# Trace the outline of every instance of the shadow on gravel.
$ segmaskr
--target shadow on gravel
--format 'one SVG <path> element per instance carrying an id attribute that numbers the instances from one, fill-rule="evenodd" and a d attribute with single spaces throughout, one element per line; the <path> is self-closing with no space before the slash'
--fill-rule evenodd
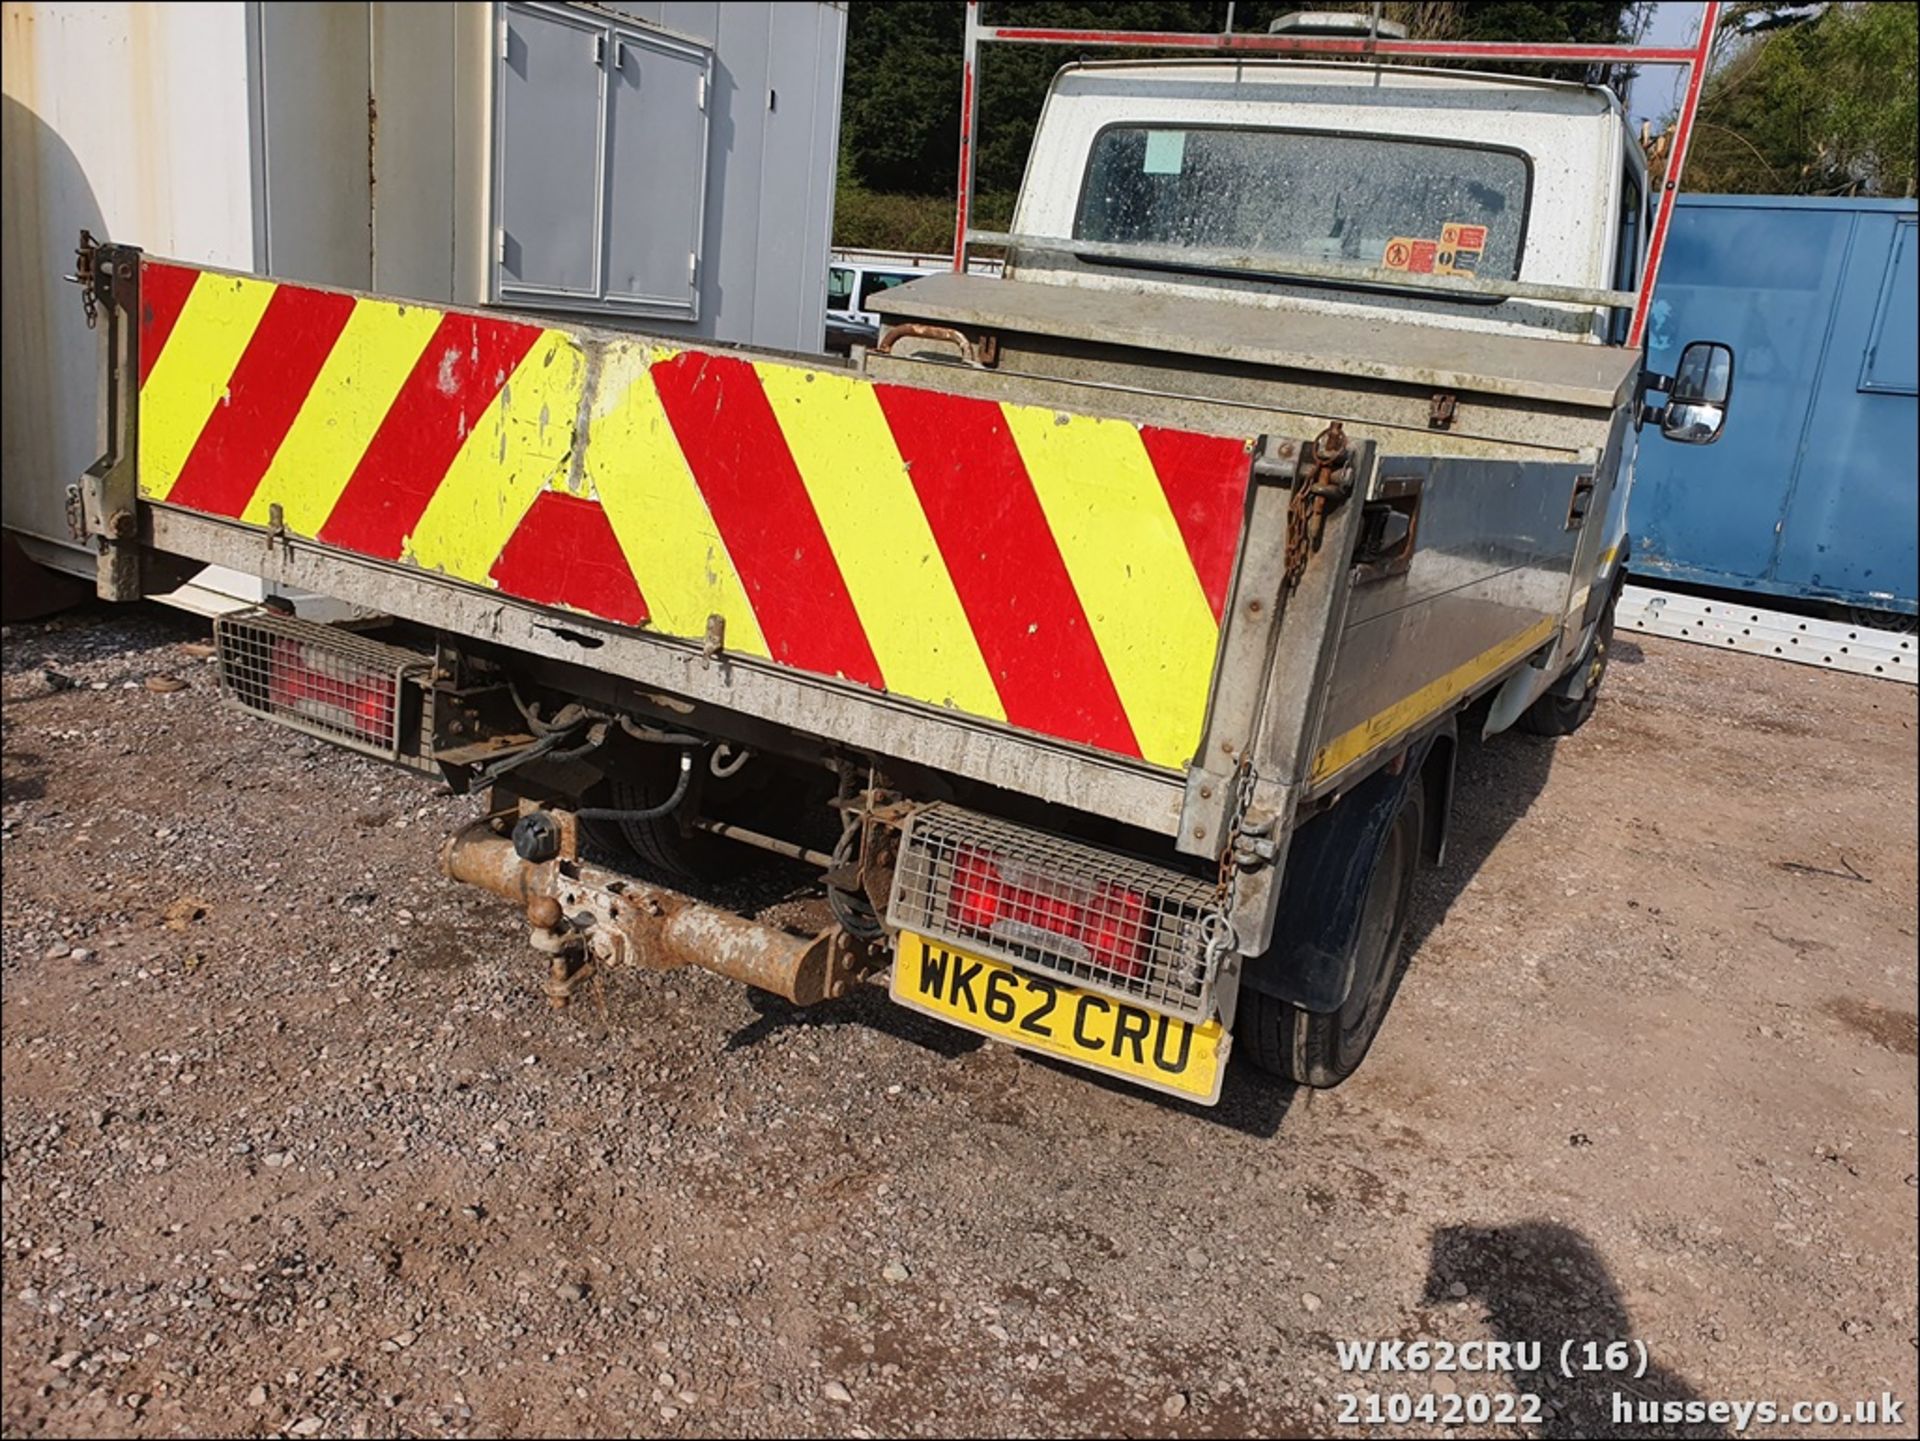
<path id="1" fill-rule="evenodd" d="M 1527 813 L 1547 782 L 1556 741 L 1511 730 L 1483 741 L 1478 734 L 1484 718 L 1484 706 L 1477 706 L 1461 717 L 1451 814 L 1445 860 L 1438 868 L 1426 868 L 1418 878 L 1404 941 L 1404 953 L 1416 963 L 1418 950 L 1508 831 Z"/>
<path id="2" fill-rule="evenodd" d="M 1482 742 L 1478 734 L 1484 712 L 1479 709 L 1462 718 L 1447 858 L 1441 867 L 1424 872 L 1417 890 L 1404 944 L 1411 959 L 1503 837 L 1530 808 L 1545 785 L 1552 763 L 1554 741 L 1511 731 Z M 1276 1136 L 1303 1088 L 1260 1072 L 1243 1059 L 1230 1064 L 1218 1105 L 1206 1107 L 1109 1078 L 1050 1057 L 1022 1051 L 1022 1061 L 1055 1069 L 1080 1082 L 1159 1107 L 1184 1121 L 1199 1121 L 1263 1140 Z M 727 1040 L 729 1050 L 752 1045 L 789 1026 L 862 1024 L 951 1058 L 984 1045 L 983 1039 L 897 1007 L 876 990 L 803 1010 L 765 993 L 753 993 L 752 1002 L 761 1015 Z M 718 898 L 738 903 L 738 895 Z"/>
<path id="3" fill-rule="evenodd" d="M 10 804 L 40 799 L 45 793 L 44 761 L 38 753 L 14 750 L 7 753 L 4 768 L 0 770 L 0 803 Z"/>
<path id="4" fill-rule="evenodd" d="M 211 630 L 205 618 L 149 601 L 132 607 L 91 599 L 81 605 L 44 619 L 8 624 L 5 647 L 0 652 L 0 672 L 13 677 L 53 661 L 64 666 L 102 660 L 131 661 L 150 652 L 171 647 L 184 641 L 207 641 Z"/>
<path id="5" fill-rule="evenodd" d="M 1550 1405 L 1534 1435 L 1573 1438 L 1623 1434 L 1650 1437 L 1724 1437 L 1728 1430 L 1704 1419 L 1688 1422 L 1685 1406 L 1702 1398 L 1688 1382 L 1650 1358 L 1643 1376 L 1580 1369 L 1590 1342 L 1604 1355 L 1608 1341 L 1628 1341 L 1636 1369 L 1639 1357 L 1629 1312 L 1607 1265 L 1591 1242 L 1577 1230 L 1554 1222 L 1532 1221 L 1497 1227 L 1447 1226 L 1433 1231 L 1423 1299 L 1428 1305 L 1469 1298 L 1480 1302 L 1493 1340 L 1516 1346 L 1539 1347 L 1538 1367 L 1507 1371 L 1514 1392 L 1539 1394 Z M 1572 1380 L 1561 1373 L 1563 1350 L 1571 1345 Z"/>
<path id="6" fill-rule="evenodd" d="M 1277 1134 L 1296 1099 L 1306 1089 L 1260 1071 L 1245 1061 L 1230 1061 L 1218 1104 L 1208 1107 L 1094 1072 L 1048 1056 L 1023 1052 L 1020 1059 L 1070 1075 L 1075 1081 L 1160 1108 L 1184 1125 L 1196 1121 L 1218 1126 L 1258 1139 L 1270 1139 Z"/>
<path id="7" fill-rule="evenodd" d="M 841 999 L 801 1008 L 772 993 L 750 988 L 747 993 L 749 1004 L 759 1013 L 757 1018 L 729 1036 L 724 1048 L 730 1052 L 752 1046 L 785 1029 L 824 1026 L 855 1025 L 903 1040 L 951 1060 L 984 1046 L 986 1038 L 924 1017 L 897 1005 L 876 988 L 863 989 Z"/>

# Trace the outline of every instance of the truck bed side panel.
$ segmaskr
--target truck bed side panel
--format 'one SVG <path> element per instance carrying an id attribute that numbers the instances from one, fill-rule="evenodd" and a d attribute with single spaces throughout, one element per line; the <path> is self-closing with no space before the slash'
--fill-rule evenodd
<path id="1" fill-rule="evenodd" d="M 1389 748 L 1485 687 L 1559 636 L 1569 609 L 1569 578 L 1576 548 L 1590 524 L 1597 536 L 1604 515 L 1574 518 L 1575 485 L 1595 473 L 1595 464 L 1392 456 L 1381 461 L 1383 484 L 1417 478 L 1422 487 L 1417 546 L 1406 571 L 1379 579 L 1358 578 L 1350 603 L 1309 783 L 1318 789 L 1384 748 Z"/>
<path id="2" fill-rule="evenodd" d="M 491 315 L 442 310 L 148 261 L 142 264 L 138 477 L 143 499 L 258 527 L 683 642 L 719 642 L 729 655 L 789 667 L 1170 770 L 1186 766 L 1199 737 L 1247 500 L 1252 442 L 865 380 L 845 371 Z"/>

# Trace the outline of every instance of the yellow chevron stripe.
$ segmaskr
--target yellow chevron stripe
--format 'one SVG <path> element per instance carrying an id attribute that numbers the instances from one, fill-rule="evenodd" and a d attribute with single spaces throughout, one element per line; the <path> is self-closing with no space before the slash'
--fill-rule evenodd
<path id="1" fill-rule="evenodd" d="M 649 626 L 670 635 L 693 639 L 704 636 L 710 614 L 723 617 L 727 650 L 765 657 L 770 654 L 743 585 L 667 419 L 648 366 L 673 354 L 631 342 L 606 342 L 591 411 L 589 442 L 583 445 L 585 471 L 635 575 L 649 613 Z"/>
<path id="2" fill-rule="evenodd" d="M 403 553 L 421 566 L 481 585 L 489 585 L 492 566 L 540 492 L 555 480 L 564 479 L 573 456 L 576 424 L 585 378 L 585 356 L 577 340 L 562 331 L 546 330 L 527 352 L 465 440 L 420 517 Z"/>
<path id="3" fill-rule="evenodd" d="M 1047 409 L 1007 404 L 1001 407 L 1145 759 L 1161 766 L 1185 767 L 1200 738 L 1219 630 L 1164 492 L 1136 428 L 1123 422 L 1057 414 Z"/>
<path id="4" fill-rule="evenodd" d="M 844 375 L 759 363 L 756 370 L 831 547 L 889 691 L 996 720 L 1006 718 L 993 681 L 871 385 Z"/>
<path id="5" fill-rule="evenodd" d="M 270 524 L 272 505 L 281 504 L 285 526 L 296 535 L 315 536 L 320 531 L 412 369 L 443 318 L 444 311 L 361 298 L 357 303 L 241 519 L 256 526 Z"/>
<path id="6" fill-rule="evenodd" d="M 227 398 L 229 381 L 277 286 L 257 279 L 201 272 L 193 285 L 174 328 L 141 390 L 137 480 L 142 494 L 151 501 L 165 501 L 214 409 Z"/>
<path id="7" fill-rule="evenodd" d="M 1559 619 L 1547 616 L 1512 638 L 1488 649 L 1322 746 L 1314 758 L 1310 781 L 1317 783 L 1387 741 L 1439 713 L 1501 667 L 1530 653 L 1551 638 L 1559 626 Z"/>

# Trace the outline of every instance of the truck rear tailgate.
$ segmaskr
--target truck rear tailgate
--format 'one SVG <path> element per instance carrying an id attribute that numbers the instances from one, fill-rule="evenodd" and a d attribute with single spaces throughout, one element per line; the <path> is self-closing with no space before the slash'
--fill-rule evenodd
<path id="1" fill-rule="evenodd" d="M 883 695 L 928 718 L 960 719 L 1156 773 L 1182 771 L 1200 739 L 1249 494 L 1252 442 L 868 380 L 840 369 L 574 326 L 395 302 L 142 258 L 138 330 L 137 482 L 144 501 L 589 618 L 613 627 L 832 682 L 850 700 Z"/>

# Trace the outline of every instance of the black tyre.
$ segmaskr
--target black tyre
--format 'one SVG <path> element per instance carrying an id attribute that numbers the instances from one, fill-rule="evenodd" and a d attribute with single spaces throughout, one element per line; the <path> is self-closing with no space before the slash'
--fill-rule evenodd
<path id="1" fill-rule="evenodd" d="M 711 880 L 740 870 L 743 858 L 741 848 L 717 836 L 683 827 L 684 816 L 694 814 L 691 795 L 675 813 L 647 820 L 586 820 L 581 823 L 589 843 L 620 864 L 635 860 L 667 877 L 684 880 Z M 679 751 L 663 746 L 637 770 L 604 781 L 586 801 L 594 807 L 640 811 L 661 804 L 669 797 L 677 780 Z"/>
<path id="2" fill-rule="evenodd" d="M 1336 1087 L 1357 1069 L 1377 1035 L 1398 988 L 1405 964 L 1402 942 L 1421 850 L 1426 788 L 1416 779 L 1408 788 L 1371 873 L 1353 939 L 1353 977 L 1345 1002 L 1336 1012 L 1314 1013 L 1243 986 L 1235 1026 L 1236 1044 L 1264 1071 L 1316 1088 Z"/>
<path id="3" fill-rule="evenodd" d="M 1586 678 L 1584 691 L 1577 699 L 1561 696 L 1551 691 L 1537 699 L 1519 718 L 1517 727 L 1531 734 L 1550 737 L 1570 735 L 1586 722 L 1595 710 L 1601 683 L 1607 669 L 1615 623 L 1616 591 L 1604 610 L 1586 649 L 1569 674 L 1579 673 L 1584 667 Z"/>

